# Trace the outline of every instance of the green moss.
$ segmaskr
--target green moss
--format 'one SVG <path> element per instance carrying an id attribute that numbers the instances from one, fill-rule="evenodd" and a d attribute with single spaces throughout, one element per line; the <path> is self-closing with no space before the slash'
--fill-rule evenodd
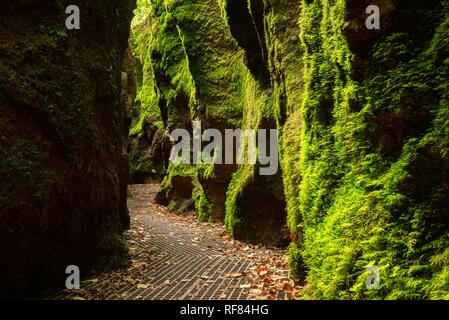
<path id="1" fill-rule="evenodd" d="M 292 242 L 289 247 L 288 250 L 288 264 L 290 268 L 291 272 L 291 277 L 294 279 L 299 279 L 301 278 L 300 273 L 300 267 L 302 267 L 301 251 L 300 250 L 297 246 L 295 242 Z"/>
<path id="2" fill-rule="evenodd" d="M 194 189 L 193 192 L 193 198 L 195 202 L 195 206 L 197 214 L 198 220 L 202 222 L 208 222 L 212 221 L 212 219 L 211 210 L 213 209 L 213 205 L 207 198 L 200 184 L 197 184 Z"/>
<path id="3" fill-rule="evenodd" d="M 343 32 L 347 16 L 347 0 L 319 0 L 295 2 L 264 1 L 264 33 L 255 35 L 264 39 L 267 47 L 266 66 L 270 74 L 269 85 L 255 78 L 245 65 L 245 53 L 231 36 L 226 1 L 142 1 L 142 18 L 136 26 L 151 18 L 146 37 L 139 30 L 135 36 L 143 67 L 140 89 L 148 86 L 150 90 L 140 96 L 142 110 L 154 110 L 162 104 L 168 111 L 168 127 L 178 127 L 193 119 L 200 119 L 212 126 L 254 129 L 276 126 L 280 133 L 280 157 L 288 216 L 288 225 L 295 241 L 289 248 L 289 262 L 295 277 L 307 271 L 305 298 L 360 299 L 447 298 L 448 271 L 447 264 L 448 237 L 445 205 L 449 188 L 446 181 L 449 150 L 448 19 L 448 1 L 442 1 L 442 6 L 426 10 L 427 25 L 417 31 L 395 26 L 390 33 L 376 40 L 364 55 L 365 71 L 359 80 L 353 79 L 354 70 L 360 67 Z M 232 235 L 237 226 L 248 224 L 240 204 L 246 186 L 256 178 L 254 166 L 241 165 L 233 175 L 226 194 L 226 230 Z M 216 178 L 217 166 L 172 166 L 161 187 L 169 191 L 173 176 L 195 176 L 208 180 Z M 213 205 L 198 184 L 193 193 L 199 220 L 210 220 Z M 377 265 L 381 273 L 381 290 L 366 291 L 366 267 Z M 180 110 L 178 97 L 187 97 L 186 111 Z M 132 132 L 140 130 L 137 122 Z"/>
<path id="4" fill-rule="evenodd" d="M 341 32 L 346 10 L 344 1 L 338 1 L 333 5 L 324 1 L 303 2 L 300 21 L 301 43 L 304 53 L 304 89 L 301 94 L 302 104 L 298 112 L 300 118 L 294 113 L 287 122 L 301 123 L 300 137 L 284 139 L 284 162 L 295 170 L 285 169 L 284 182 L 288 201 L 289 223 L 292 232 L 299 233 L 297 245 L 290 250 L 290 262 L 295 265 L 299 253 L 307 268 L 308 298 L 372 299 L 385 298 L 393 299 L 443 297 L 446 269 L 431 262 L 433 253 L 441 252 L 446 245 L 445 223 L 438 217 L 439 205 L 446 197 L 440 193 L 447 188 L 440 178 L 430 178 L 432 182 L 421 176 L 425 171 L 430 176 L 434 176 L 443 160 L 447 136 L 441 134 L 446 131 L 435 123 L 446 123 L 442 114 L 445 91 L 438 89 L 446 86 L 444 64 L 435 64 L 436 43 L 443 45 L 441 38 L 444 27 L 440 27 L 433 40 L 424 42 L 417 48 L 411 34 L 393 33 L 375 46 L 370 59 L 370 76 L 361 84 L 350 79 L 353 57 Z M 367 275 L 364 271 L 370 265 L 379 266 L 381 274 L 381 290 L 368 291 L 365 286 Z M 393 144 L 383 138 L 389 118 L 394 120 L 399 140 Z M 418 184 L 424 189 L 418 192 Z M 401 130 L 408 131 L 403 137 Z M 426 117 L 434 120 L 427 122 Z M 300 150 L 300 156 L 294 153 Z"/>
<path id="5" fill-rule="evenodd" d="M 136 75 L 137 93 L 134 107 L 135 111 L 138 115 L 138 119 L 133 125 L 130 130 L 130 135 L 135 135 L 141 132 L 143 122 L 147 119 L 151 119 L 155 122 L 161 122 L 161 116 L 159 106 L 158 107 L 160 93 L 156 85 L 154 69 L 151 56 L 153 47 L 155 42 L 155 27 L 151 22 L 152 13 L 153 8 L 149 0 L 139 0 L 137 9 L 135 11 L 135 16 L 132 23 L 132 34 L 136 64 Z"/>
<path id="6" fill-rule="evenodd" d="M 242 84 L 242 101 L 244 110 L 242 130 L 251 129 L 258 129 L 263 118 L 267 116 L 268 120 L 271 116 L 270 111 L 270 104 L 266 95 L 261 91 L 257 82 L 249 72 L 250 71 L 246 70 L 246 79 Z M 238 200 L 246 185 L 253 179 L 256 166 L 254 165 L 240 165 L 238 169 L 233 175 L 227 191 L 226 208 L 226 216 L 225 220 L 226 228 L 229 234 L 233 235 L 234 229 L 237 224 L 244 223 L 241 212 L 239 207 Z"/>
<path id="7" fill-rule="evenodd" d="M 230 33 L 220 10 L 214 0 L 200 2 L 196 1 L 141 1 L 136 19 L 137 48 L 143 48 L 146 54 L 143 58 L 144 71 L 149 69 L 148 86 L 156 86 L 155 90 L 149 90 L 150 94 L 142 105 L 157 106 L 167 109 L 170 130 L 185 127 L 193 119 L 200 119 L 199 110 L 205 108 L 205 113 L 201 118 L 215 126 L 235 127 L 240 125 L 242 107 L 240 89 L 244 76 L 243 53 L 239 51 Z M 204 178 L 213 179 L 215 166 L 199 166 L 196 174 Z M 162 187 L 170 188 L 170 177 L 174 174 L 179 174 L 177 166 L 172 165 Z M 144 111 L 139 122 L 131 130 L 132 135 L 140 131 L 142 122 L 149 116 Z M 189 114 L 186 119 L 184 106 L 178 104 L 182 97 L 187 97 Z M 141 35 L 142 29 L 147 24 L 148 36 Z M 152 100 L 154 91 L 158 101 Z"/>
<path id="8" fill-rule="evenodd" d="M 167 190 L 171 188 L 172 186 L 172 179 L 177 176 L 181 177 L 194 176 L 196 172 L 195 167 L 190 165 L 175 165 L 171 164 L 163 181 L 161 185 L 161 190 L 163 189 Z"/>

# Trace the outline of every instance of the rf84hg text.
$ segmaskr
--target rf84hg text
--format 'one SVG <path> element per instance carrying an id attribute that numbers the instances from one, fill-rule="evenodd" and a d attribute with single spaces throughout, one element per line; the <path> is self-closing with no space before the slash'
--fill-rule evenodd
<path id="1" fill-rule="evenodd" d="M 225 305 L 224 312 L 225 315 L 269 315 L 269 309 L 267 305 L 247 305 L 237 304 L 233 304 L 231 305 Z"/>

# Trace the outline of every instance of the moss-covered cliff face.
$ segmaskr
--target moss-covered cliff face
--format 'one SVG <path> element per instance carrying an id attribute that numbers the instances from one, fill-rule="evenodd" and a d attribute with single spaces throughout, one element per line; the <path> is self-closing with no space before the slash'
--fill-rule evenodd
<path id="1" fill-rule="evenodd" d="M 209 128 L 217 129 L 224 135 L 225 129 L 242 128 L 276 128 L 281 106 L 277 99 L 279 87 L 274 95 L 270 83 L 268 51 L 274 49 L 267 47 L 264 32 L 264 12 L 269 8 L 262 4 L 250 8 L 246 2 L 225 3 L 212 1 L 140 1 L 133 27 L 137 54 L 140 58 L 142 67 L 138 73 L 142 74 L 141 98 L 136 105 L 140 110 L 140 118 L 131 134 L 141 134 L 143 130 L 140 124 L 151 118 L 156 120 L 155 124 L 162 120 L 166 138 L 174 129 L 185 128 L 192 132 L 192 121 L 200 119 L 203 130 Z M 193 199 L 200 219 L 226 221 L 227 229 L 236 237 L 254 242 L 263 241 L 276 244 L 285 243 L 288 236 L 281 175 L 258 181 L 254 166 L 220 165 L 170 165 L 158 197 L 159 201 L 181 211 L 189 208 Z M 169 148 L 163 148 L 162 158 L 167 162 L 171 146 L 165 138 Z M 260 202 L 261 197 L 267 201 Z"/>
<path id="2" fill-rule="evenodd" d="M 351 1 L 337 1 L 333 6 L 327 1 L 302 2 L 300 22 L 304 86 L 301 93 L 301 106 L 300 155 L 297 164 L 301 182 L 290 187 L 297 192 L 294 196 L 297 202 L 289 211 L 291 229 L 298 234 L 298 240 L 291 250 L 291 254 L 303 262 L 307 270 L 308 292 L 314 298 L 447 298 L 447 239 L 449 230 L 447 210 L 448 196 L 448 161 L 447 152 L 448 134 L 447 102 L 448 64 L 448 1 L 417 2 L 378 1 L 385 22 L 384 28 L 372 35 L 364 27 L 364 13 L 358 8 L 370 4 Z M 363 271 L 372 264 L 380 268 L 381 290 L 367 291 L 365 285 L 367 274 Z"/>
<path id="3" fill-rule="evenodd" d="M 233 166 L 169 166 L 159 198 L 174 208 L 184 207 L 193 198 L 200 219 L 224 220 L 229 233 L 238 239 L 282 245 L 290 234 L 292 240 L 289 251 L 291 268 L 298 279 L 306 281 L 304 296 L 314 298 L 448 298 L 449 181 L 448 134 L 449 1 L 413 1 L 379 0 L 375 1 L 329 0 L 286 1 L 278 0 L 240 0 L 173 1 L 141 0 L 133 34 L 143 71 L 139 104 L 141 118 L 132 134 L 140 133 L 142 120 L 154 117 L 154 124 L 167 133 L 177 128 L 191 129 L 191 120 L 201 120 L 204 128 L 275 128 L 279 130 L 280 168 L 277 175 L 265 177 L 259 175 L 256 166 L 245 165 Z M 381 12 L 381 30 L 367 30 L 365 8 L 371 4 L 377 5 Z M 365 284 L 368 274 L 364 270 L 373 265 L 380 269 L 381 290 L 367 290 Z"/>
<path id="4" fill-rule="evenodd" d="M 135 3 L 127 0 L 113 1 L 77 1 L 81 11 L 81 29 L 70 31 L 65 28 L 66 8 L 70 1 L 10 1 L 3 3 L 0 15 L 0 129 L 0 296 L 14 297 L 50 284 L 53 279 L 61 287 L 64 283 L 66 266 L 76 263 L 84 274 L 93 267 L 98 268 L 122 261 L 126 254 L 121 232 L 129 223 L 126 202 L 129 167 L 126 150 L 128 129 L 125 106 L 133 103 L 133 62 L 131 51 L 126 54 L 130 22 Z"/>

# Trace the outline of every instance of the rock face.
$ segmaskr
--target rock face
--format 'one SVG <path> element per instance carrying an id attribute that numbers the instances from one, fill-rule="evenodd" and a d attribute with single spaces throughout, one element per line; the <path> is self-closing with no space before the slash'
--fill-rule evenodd
<path id="1" fill-rule="evenodd" d="M 139 1 L 139 9 L 133 27 L 137 56 L 141 61 L 138 73 L 142 79 L 142 93 L 137 101 L 142 121 L 136 121 L 134 134 L 146 135 L 145 123 L 149 120 L 155 124 L 162 120 L 167 135 L 175 129 L 185 129 L 192 133 L 192 121 L 201 121 L 202 130 L 210 128 L 219 130 L 224 137 L 225 129 L 241 129 L 276 128 L 276 115 L 263 105 L 275 99 L 271 93 L 268 54 L 264 30 L 264 13 L 269 11 L 269 5 L 256 1 L 251 4 L 251 11 L 245 1 L 234 1 L 227 3 L 223 1 L 209 0 L 205 1 L 181 2 L 168 7 L 156 1 Z M 157 198 L 159 202 L 165 204 L 178 211 L 186 211 L 193 198 L 199 219 L 226 222 L 229 233 L 240 239 L 279 245 L 284 244 L 288 236 L 281 173 L 269 181 L 255 177 L 252 184 L 250 178 L 256 166 L 239 166 L 235 164 L 225 164 L 193 166 L 170 164 Z M 263 208 L 254 206 L 262 195 L 275 200 Z M 270 221 L 261 228 L 251 224 L 262 221 Z M 151 146 L 138 154 L 150 154 Z M 278 182 L 270 187 L 263 186 L 273 180 Z M 149 161 L 144 161 L 150 169 L 156 167 Z M 155 106 L 160 109 L 155 115 Z M 189 16 L 184 12 L 193 12 Z"/>
<path id="2" fill-rule="evenodd" d="M 121 233 L 129 224 L 126 201 L 129 166 L 126 150 L 128 129 L 126 107 L 133 99 L 133 74 L 130 55 L 125 55 L 134 3 L 128 0 L 112 1 L 101 0 L 89 1 L 77 1 L 81 14 L 81 30 L 67 30 L 65 26 L 66 14 L 64 1 L 10 1 L 3 3 L 0 15 L 0 123 L 0 253 L 0 296 L 9 297 L 20 296 L 50 284 L 64 286 L 66 266 L 76 264 L 84 275 L 93 268 L 100 268 L 124 261 L 126 252 Z"/>
<path id="3" fill-rule="evenodd" d="M 315 298 L 387 298 L 396 299 L 419 298 L 447 298 L 447 251 L 449 226 L 445 207 L 448 202 L 447 166 L 448 120 L 447 80 L 448 76 L 448 32 L 449 14 L 447 1 L 349 1 L 338 1 L 333 5 L 326 1 L 303 1 L 299 21 L 304 67 L 298 72 L 304 80 L 305 89 L 300 93 L 301 103 L 299 120 L 288 117 L 287 123 L 294 120 L 300 125 L 299 138 L 295 138 L 291 131 L 285 131 L 284 167 L 291 166 L 296 169 L 284 178 L 290 225 L 295 241 L 290 250 L 292 269 L 302 266 L 306 272 L 306 279 L 310 286 L 306 293 Z M 368 16 L 363 12 L 369 3 L 379 6 L 381 27 L 380 31 L 364 28 L 364 21 Z M 366 291 L 365 282 L 368 276 L 364 269 L 375 265 L 380 269 L 381 290 Z M 300 155 L 293 154 L 300 149 Z"/>
<path id="4" fill-rule="evenodd" d="M 280 171 L 270 178 L 258 176 L 256 165 L 208 166 L 170 165 L 162 185 L 161 199 L 185 202 L 191 192 L 200 220 L 225 220 L 228 232 L 237 238 L 255 242 L 284 244 L 287 222 L 292 240 L 289 251 L 290 266 L 297 278 L 307 282 L 305 294 L 313 298 L 448 298 L 448 193 L 448 154 L 449 5 L 447 0 L 418 1 L 379 0 L 369 1 L 343 0 L 334 1 L 320 0 L 289 1 L 279 0 L 223 0 L 179 1 L 166 6 L 155 0 L 139 2 L 144 8 L 136 30 L 145 30 L 146 37 L 137 37 L 148 51 L 144 62 L 154 88 L 150 100 L 158 109 L 167 134 L 177 128 L 191 129 L 191 120 L 201 120 L 204 128 L 216 128 L 222 132 L 226 128 L 279 129 Z M 375 264 L 381 271 L 382 290 L 367 291 L 365 268 Z M 377 5 L 380 10 L 380 30 L 368 30 L 365 25 L 367 5 Z"/>
<path id="5" fill-rule="evenodd" d="M 152 119 L 150 118 L 143 121 L 141 132 L 130 136 L 129 148 L 130 160 L 132 165 L 131 172 L 131 183 L 138 184 L 148 182 L 153 180 L 160 181 L 163 179 L 167 165 L 169 159 L 164 155 L 166 154 L 164 146 L 169 145 L 170 141 L 166 137 L 163 130 L 154 125 Z"/>

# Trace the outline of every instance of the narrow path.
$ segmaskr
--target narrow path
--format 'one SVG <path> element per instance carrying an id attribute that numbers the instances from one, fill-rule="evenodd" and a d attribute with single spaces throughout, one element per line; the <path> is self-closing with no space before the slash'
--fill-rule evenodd
<path id="1" fill-rule="evenodd" d="M 284 258 L 285 254 L 284 250 L 249 245 L 233 240 L 227 236 L 223 226 L 217 224 L 199 223 L 193 215 L 179 216 L 169 212 L 166 208 L 158 205 L 153 202 L 158 186 L 154 184 L 130 186 L 128 203 L 132 221 L 131 230 L 126 233 L 131 255 L 131 264 L 126 268 L 94 277 L 83 282 L 81 290 L 73 291 L 66 290 L 53 295 L 50 299 L 80 299 L 169 300 L 191 299 L 197 300 L 282 299 L 289 299 L 297 290 L 293 282 L 288 279 L 288 273 Z"/>

